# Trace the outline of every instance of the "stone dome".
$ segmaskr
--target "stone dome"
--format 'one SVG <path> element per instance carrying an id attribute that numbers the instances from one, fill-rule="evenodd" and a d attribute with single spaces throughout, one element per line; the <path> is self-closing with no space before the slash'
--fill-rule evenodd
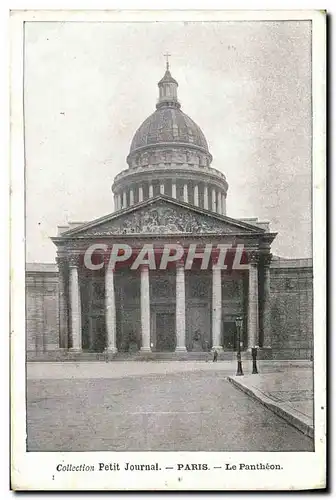
<path id="1" fill-rule="evenodd" d="M 207 142 L 203 133 L 200 128 L 189 116 L 184 113 L 177 107 L 171 107 L 168 105 L 160 107 L 151 115 L 145 120 L 136 132 L 132 141 L 130 149 L 130 153 L 134 153 L 137 149 L 156 144 L 169 143 L 174 143 L 197 146 L 206 152 L 209 153 Z"/>
<path id="2" fill-rule="evenodd" d="M 165 74 L 158 83 L 159 91 L 159 97 L 156 104 L 156 110 L 143 122 L 134 135 L 127 158 L 128 169 L 122 171 L 115 177 L 112 187 L 114 197 L 115 209 L 120 210 L 161 194 L 183 202 L 222 214 L 226 215 L 226 200 L 228 185 L 224 174 L 210 166 L 212 161 L 212 156 L 209 151 L 207 142 L 201 129 L 191 118 L 182 111 L 177 94 L 178 83 L 171 75 L 167 61 Z"/>

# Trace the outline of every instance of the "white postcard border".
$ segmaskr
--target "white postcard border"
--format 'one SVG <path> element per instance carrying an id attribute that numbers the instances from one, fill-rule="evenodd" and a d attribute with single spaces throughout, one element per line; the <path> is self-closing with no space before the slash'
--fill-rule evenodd
<path id="1" fill-rule="evenodd" d="M 326 375 L 326 308 L 325 304 L 326 224 L 325 204 L 326 196 L 326 126 L 325 83 L 326 79 L 325 52 L 326 37 L 324 13 L 316 11 L 158 11 L 18 11 L 12 13 L 11 26 L 11 215 L 11 410 L 12 434 L 12 487 L 17 490 L 144 490 L 224 490 L 303 489 L 323 487 L 325 483 Z M 315 452 L 268 453 L 156 452 L 109 453 L 105 452 L 63 453 L 26 452 L 25 397 L 26 386 L 25 349 L 25 298 L 24 179 L 23 60 L 24 34 L 23 21 L 54 21 L 59 20 L 76 22 L 91 21 L 119 22 L 134 21 L 207 21 L 278 20 L 290 19 L 311 19 L 313 24 L 313 213 L 314 313 L 314 377 L 315 399 Z M 122 467 L 125 462 L 140 463 L 158 463 L 163 471 L 130 472 L 56 472 L 56 466 L 61 463 L 95 465 L 100 462 L 119 462 Z M 281 464 L 283 470 L 251 471 L 227 471 L 219 470 L 178 472 L 164 469 L 176 463 L 207 463 L 211 467 L 217 465 L 248 463 Z"/>

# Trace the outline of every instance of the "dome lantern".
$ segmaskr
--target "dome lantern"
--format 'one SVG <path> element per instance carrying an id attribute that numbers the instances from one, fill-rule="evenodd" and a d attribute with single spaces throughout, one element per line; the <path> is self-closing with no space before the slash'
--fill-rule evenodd
<path id="1" fill-rule="evenodd" d="M 164 54 L 167 58 L 166 67 L 166 71 L 162 79 L 158 82 L 159 92 L 159 99 L 156 108 L 158 109 L 162 107 L 173 107 L 180 108 L 180 104 L 177 97 L 177 90 L 178 84 L 176 80 L 172 76 L 170 72 L 168 58 L 170 54 Z"/>

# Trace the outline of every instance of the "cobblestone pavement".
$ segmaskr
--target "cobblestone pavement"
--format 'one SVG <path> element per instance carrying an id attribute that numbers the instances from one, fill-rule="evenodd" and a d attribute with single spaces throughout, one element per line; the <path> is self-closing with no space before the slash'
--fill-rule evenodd
<path id="1" fill-rule="evenodd" d="M 256 401 L 234 387 L 226 379 L 227 373 L 232 374 L 233 365 L 222 363 L 191 363 L 183 372 L 180 361 L 178 369 L 171 363 L 149 363 L 135 363 L 138 368 L 127 363 L 121 363 L 118 369 L 111 364 L 91 364 L 84 379 L 86 364 L 82 363 L 79 368 L 67 367 L 62 364 L 63 378 L 54 378 L 59 374 L 58 367 L 53 370 L 50 363 L 45 363 L 54 377 L 37 379 L 29 365 L 27 391 L 28 451 L 233 451 L 313 451 L 313 441 Z M 101 377 L 91 377 L 91 371 L 100 371 Z M 106 370 L 116 376 L 103 377 Z M 72 374 L 78 369 L 77 377 Z M 149 370 L 155 373 L 144 374 Z"/>

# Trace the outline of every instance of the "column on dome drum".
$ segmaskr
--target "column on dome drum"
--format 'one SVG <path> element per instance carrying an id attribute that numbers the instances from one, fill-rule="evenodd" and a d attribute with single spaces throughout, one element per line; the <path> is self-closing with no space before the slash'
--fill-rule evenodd
<path id="1" fill-rule="evenodd" d="M 142 186 L 143 196 L 143 201 L 147 200 L 149 197 L 149 184 L 148 182 L 144 182 L 140 185 Z"/>
<path id="2" fill-rule="evenodd" d="M 160 181 L 156 180 L 153 180 L 152 184 L 153 186 L 153 196 L 155 197 L 159 195 L 160 193 Z"/>
<path id="3" fill-rule="evenodd" d="M 198 189 L 199 205 L 197 205 L 201 208 L 204 208 L 204 184 L 201 182 L 199 182 L 198 185 Z"/>

